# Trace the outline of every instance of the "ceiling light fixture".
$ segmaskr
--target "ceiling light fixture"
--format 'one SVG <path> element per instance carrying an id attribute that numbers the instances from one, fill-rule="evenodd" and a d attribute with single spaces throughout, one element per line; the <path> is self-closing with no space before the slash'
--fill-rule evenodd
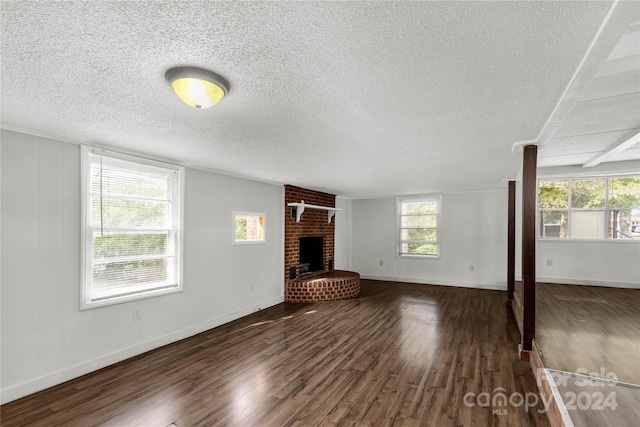
<path id="1" fill-rule="evenodd" d="M 230 86 L 228 81 L 221 76 L 211 71 L 195 67 L 185 66 L 168 69 L 165 74 L 165 77 L 178 97 L 188 105 L 197 108 L 208 108 L 216 104 L 229 92 Z"/>

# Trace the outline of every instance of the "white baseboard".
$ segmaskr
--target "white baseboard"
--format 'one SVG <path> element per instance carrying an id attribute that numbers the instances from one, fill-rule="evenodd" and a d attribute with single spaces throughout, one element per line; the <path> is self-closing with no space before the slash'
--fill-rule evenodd
<path id="1" fill-rule="evenodd" d="M 506 282 L 496 283 L 480 283 L 468 282 L 448 281 L 444 281 L 436 279 L 422 278 L 392 277 L 385 276 L 361 275 L 361 279 L 402 282 L 409 283 L 438 285 L 479 289 L 498 290 L 507 290 L 507 286 Z"/>
<path id="2" fill-rule="evenodd" d="M 582 279 L 559 278 L 551 277 L 536 277 L 537 282 L 545 283 L 562 284 L 581 285 L 588 286 L 609 287 L 613 288 L 636 289 L 640 289 L 640 283 L 627 282 L 605 281 Z M 521 281 L 521 278 L 517 278 L 515 279 Z"/>
<path id="3" fill-rule="evenodd" d="M 284 297 L 282 296 L 255 304 L 251 306 L 205 322 L 141 343 L 78 365 L 72 366 L 60 371 L 20 384 L 3 389 L 0 394 L 0 403 L 4 404 L 28 395 L 62 383 L 116 363 L 144 353 L 149 351 L 181 340 L 230 322 L 258 311 L 284 302 Z"/>

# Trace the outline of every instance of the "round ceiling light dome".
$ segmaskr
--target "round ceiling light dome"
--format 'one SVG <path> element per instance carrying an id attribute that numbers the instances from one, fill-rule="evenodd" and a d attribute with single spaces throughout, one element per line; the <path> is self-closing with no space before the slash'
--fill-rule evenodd
<path id="1" fill-rule="evenodd" d="M 165 78 L 179 98 L 188 105 L 197 108 L 208 108 L 216 104 L 229 92 L 230 86 L 228 81 L 221 76 L 211 71 L 195 67 L 186 66 L 182 67 L 175 67 L 167 70 L 165 74 Z"/>

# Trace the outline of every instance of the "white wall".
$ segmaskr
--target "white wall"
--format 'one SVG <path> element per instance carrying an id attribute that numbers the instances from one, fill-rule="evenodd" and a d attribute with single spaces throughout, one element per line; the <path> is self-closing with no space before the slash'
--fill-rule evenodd
<path id="1" fill-rule="evenodd" d="M 336 207 L 343 210 L 336 212 L 334 217 L 335 225 L 334 248 L 334 263 L 335 269 L 344 270 L 352 270 L 352 264 L 351 258 L 352 254 L 351 242 L 352 238 L 351 232 L 352 210 L 352 203 L 351 199 L 340 197 L 336 197 Z"/>
<path id="2" fill-rule="evenodd" d="M 441 255 L 439 259 L 397 258 L 396 253 L 396 199 L 392 198 L 352 200 L 352 269 L 366 278 L 496 289 L 506 289 L 507 193 L 506 188 L 502 190 L 442 194 L 442 207 L 440 243 Z M 474 271 L 470 271 L 470 266 L 474 266 Z"/>
<path id="3" fill-rule="evenodd" d="M 538 240 L 536 250 L 536 281 L 542 282 L 591 285 L 600 286 L 640 289 L 640 243 L 624 241 L 619 242 L 611 241 L 598 242 L 594 241 L 546 241 Z M 553 265 L 547 267 L 547 260 L 551 260 Z"/>
<path id="4" fill-rule="evenodd" d="M 3 130 L 1 136 L 1 267 L 1 399 L 4 403 L 171 342 L 187 337 L 283 301 L 282 265 L 284 257 L 283 217 L 284 189 L 280 187 L 190 169 L 186 169 L 184 249 L 184 292 L 79 312 L 80 272 L 80 149 L 76 145 Z M 232 214 L 233 210 L 266 213 L 266 244 L 232 246 Z M 132 321 L 133 306 L 141 308 L 142 320 Z"/>
<path id="5" fill-rule="evenodd" d="M 537 239 L 536 244 L 536 281 L 542 282 L 640 289 L 640 241 L 544 240 Z M 570 167 L 540 168 L 537 172 L 538 178 L 563 178 L 638 172 L 638 162 L 603 163 L 595 168 L 586 169 L 578 166 Z M 522 279 L 522 261 L 521 257 L 522 233 L 522 186 L 519 180 L 516 187 L 516 266 L 515 273 L 517 281 Z M 547 260 L 551 260 L 551 266 L 547 265 Z"/>

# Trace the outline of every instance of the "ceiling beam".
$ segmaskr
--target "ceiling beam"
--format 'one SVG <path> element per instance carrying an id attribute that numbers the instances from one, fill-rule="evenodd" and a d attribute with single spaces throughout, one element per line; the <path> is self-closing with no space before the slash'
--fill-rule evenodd
<path id="1" fill-rule="evenodd" d="M 606 150 L 581 166 L 584 168 L 588 168 L 593 167 L 599 164 L 604 161 L 610 156 L 621 152 L 627 149 L 640 142 L 640 131 L 636 129 L 626 136 L 619 141 L 612 145 Z"/>
<path id="2" fill-rule="evenodd" d="M 637 21 L 637 3 L 619 0 L 615 0 L 612 5 L 604 21 L 601 25 L 574 74 L 537 138 L 543 144 L 553 138 L 584 93 L 588 85 L 592 82 L 598 71 L 630 26 L 634 25 Z"/>

